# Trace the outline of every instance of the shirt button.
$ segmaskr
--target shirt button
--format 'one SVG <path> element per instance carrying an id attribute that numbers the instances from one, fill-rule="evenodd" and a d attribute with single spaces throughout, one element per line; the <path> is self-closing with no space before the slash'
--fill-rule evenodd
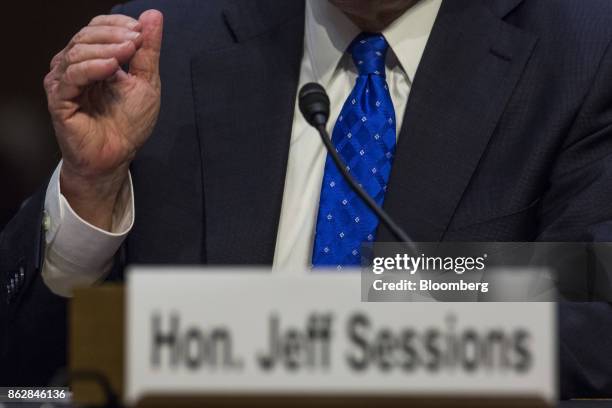
<path id="1" fill-rule="evenodd" d="M 42 223 L 42 227 L 44 232 L 48 232 L 51 226 L 51 220 L 49 215 L 45 212 L 43 216 Z"/>

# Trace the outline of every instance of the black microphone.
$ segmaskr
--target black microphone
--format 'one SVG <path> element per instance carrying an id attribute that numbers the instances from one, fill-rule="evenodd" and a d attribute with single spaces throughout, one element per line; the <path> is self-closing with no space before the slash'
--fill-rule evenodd
<path id="1" fill-rule="evenodd" d="M 310 82 L 304 85 L 299 92 L 299 107 L 302 114 L 306 121 L 318 131 L 325 146 L 341 174 L 355 192 L 378 217 L 384 225 L 388 227 L 397 240 L 407 245 L 409 250 L 416 253 L 417 251 L 413 241 L 403 229 L 396 224 L 393 220 L 374 200 L 359 184 L 346 169 L 346 165 L 332 144 L 331 139 L 326 129 L 326 125 L 329 117 L 330 109 L 330 103 L 329 98 L 324 88 L 317 83 Z"/>

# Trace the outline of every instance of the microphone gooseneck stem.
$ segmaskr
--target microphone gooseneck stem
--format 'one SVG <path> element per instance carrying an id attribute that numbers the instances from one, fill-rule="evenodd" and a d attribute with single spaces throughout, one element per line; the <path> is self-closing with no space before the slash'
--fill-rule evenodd
<path id="1" fill-rule="evenodd" d="M 396 224 L 392 219 L 355 180 L 347 171 L 346 165 L 341 157 L 340 157 L 332 143 L 324 124 L 319 124 L 316 127 L 326 148 L 338 169 L 341 173 L 345 180 L 349 183 L 351 187 L 366 204 L 378 217 L 383 224 L 391 231 L 398 241 L 404 244 L 411 253 L 417 253 L 417 249 L 413 242 L 403 229 Z"/>

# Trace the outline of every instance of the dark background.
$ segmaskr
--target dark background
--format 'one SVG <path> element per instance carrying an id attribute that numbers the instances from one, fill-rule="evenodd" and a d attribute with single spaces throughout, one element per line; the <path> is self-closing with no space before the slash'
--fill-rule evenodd
<path id="1" fill-rule="evenodd" d="M 46 100 L 43 87 L 43 79 L 47 72 L 51 58 L 64 47 L 71 37 L 95 15 L 108 13 L 112 6 L 120 0 L 35 0 L 33 1 L 7 2 L 3 7 L 3 20 L 0 26 L 0 40 L 2 56 L 0 67 L 2 82 L 0 89 L 0 231 L 25 199 L 36 190 L 44 185 L 60 158 L 46 106 Z"/>

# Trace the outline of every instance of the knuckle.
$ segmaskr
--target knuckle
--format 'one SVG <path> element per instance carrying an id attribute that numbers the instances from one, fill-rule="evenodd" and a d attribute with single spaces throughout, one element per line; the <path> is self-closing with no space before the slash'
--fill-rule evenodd
<path id="1" fill-rule="evenodd" d="M 46 78 L 45 76 L 44 85 L 45 93 L 47 97 L 47 101 L 49 105 L 53 102 L 52 101 L 56 99 L 57 91 L 60 84 L 58 82 L 51 72 Z"/>
<path id="2" fill-rule="evenodd" d="M 69 50 L 68 50 L 66 54 L 65 59 L 68 64 L 72 64 L 79 61 L 79 59 L 81 55 L 81 47 L 80 45 L 76 45 Z"/>
<path id="3" fill-rule="evenodd" d="M 89 25 L 95 25 L 100 23 L 104 20 L 106 16 L 104 15 L 99 15 L 94 17 L 90 20 Z"/>
<path id="4" fill-rule="evenodd" d="M 82 43 L 86 43 L 91 34 L 93 28 L 89 26 L 85 26 L 75 34 L 71 42 L 73 44 Z"/>
<path id="5" fill-rule="evenodd" d="M 50 72 L 46 74 L 43 80 L 43 85 L 48 94 L 51 89 L 54 77 L 52 72 Z"/>
<path id="6" fill-rule="evenodd" d="M 79 43 L 82 41 L 83 41 L 86 30 L 84 29 L 82 29 L 73 36 L 71 43 Z"/>
<path id="7" fill-rule="evenodd" d="M 52 70 L 57 66 L 59 62 L 63 57 L 63 51 L 61 51 L 56 54 L 53 57 L 50 62 L 50 70 Z"/>

